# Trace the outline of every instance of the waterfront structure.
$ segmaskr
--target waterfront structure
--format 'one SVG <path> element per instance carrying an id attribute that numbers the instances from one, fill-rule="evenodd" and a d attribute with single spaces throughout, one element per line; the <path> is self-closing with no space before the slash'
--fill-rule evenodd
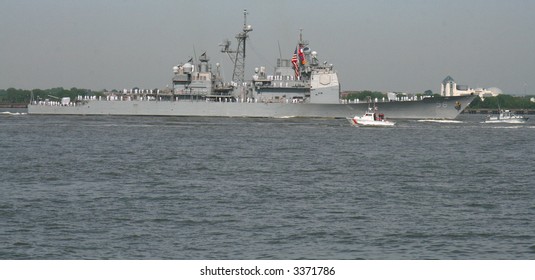
<path id="1" fill-rule="evenodd" d="M 440 96 L 459 96 L 476 95 L 483 99 L 486 97 L 496 96 L 502 94 L 502 91 L 498 88 L 494 87 L 486 88 L 477 87 L 479 88 L 472 88 L 468 86 L 464 85 L 458 85 L 455 81 L 451 76 L 447 76 L 441 84 Z"/>

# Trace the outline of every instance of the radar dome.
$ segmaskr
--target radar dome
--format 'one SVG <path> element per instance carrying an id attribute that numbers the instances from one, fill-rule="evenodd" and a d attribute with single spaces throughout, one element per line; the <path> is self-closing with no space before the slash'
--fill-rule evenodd
<path id="1" fill-rule="evenodd" d="M 184 73 L 187 73 L 188 74 L 193 72 L 193 65 L 191 63 L 187 63 L 183 65 Z"/>

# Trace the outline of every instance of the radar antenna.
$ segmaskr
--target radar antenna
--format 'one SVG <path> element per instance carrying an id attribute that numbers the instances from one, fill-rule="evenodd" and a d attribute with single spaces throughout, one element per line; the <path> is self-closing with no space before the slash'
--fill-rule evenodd
<path id="1" fill-rule="evenodd" d="M 248 38 L 248 32 L 251 32 L 253 30 L 251 25 L 247 25 L 247 20 L 246 22 L 248 12 L 244 9 L 244 23 L 242 32 L 236 35 L 236 38 L 238 42 L 237 50 L 230 50 L 230 41 L 226 40 L 222 43 L 220 45 L 222 48 L 221 52 L 227 53 L 232 61 L 234 65 L 232 80 L 233 81 L 239 84 L 241 84 L 245 81 L 244 77 L 245 71 L 246 43 L 246 39 Z"/>

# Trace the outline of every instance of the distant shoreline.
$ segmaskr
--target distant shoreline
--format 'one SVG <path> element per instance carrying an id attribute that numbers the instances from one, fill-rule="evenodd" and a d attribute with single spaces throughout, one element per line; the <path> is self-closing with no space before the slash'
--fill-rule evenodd
<path id="1" fill-rule="evenodd" d="M 0 103 L 0 108 L 27 108 L 27 105 L 29 104 L 21 103 Z"/>
<path id="2" fill-rule="evenodd" d="M 464 114 L 499 114 L 500 109 L 475 109 L 467 108 L 461 113 Z M 529 115 L 535 115 L 535 110 L 533 109 L 513 109 L 503 108 L 503 110 L 508 110 L 515 114 L 524 115 L 522 114 Z"/>

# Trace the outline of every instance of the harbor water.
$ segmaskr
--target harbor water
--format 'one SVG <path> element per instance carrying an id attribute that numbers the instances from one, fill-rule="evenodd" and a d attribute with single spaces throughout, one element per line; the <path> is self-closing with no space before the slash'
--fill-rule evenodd
<path id="1" fill-rule="evenodd" d="M 97 116 L 46 116 L 1 114 L 0 122 L 0 259 L 535 259 L 535 155 L 534 150 L 535 118 L 522 125 L 483 124 L 484 115 L 462 115 L 454 122 L 399 121 L 394 128 L 356 128 L 339 119 L 274 119 Z"/>

